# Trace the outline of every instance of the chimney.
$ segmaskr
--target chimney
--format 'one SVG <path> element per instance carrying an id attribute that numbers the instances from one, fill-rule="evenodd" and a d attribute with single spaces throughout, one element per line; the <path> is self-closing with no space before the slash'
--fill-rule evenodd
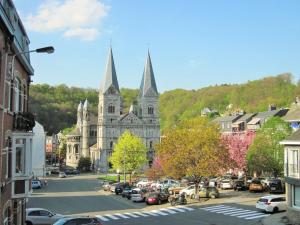
<path id="1" fill-rule="evenodd" d="M 277 110 L 276 109 L 276 105 L 272 104 L 270 104 L 268 110 L 269 111 Z"/>

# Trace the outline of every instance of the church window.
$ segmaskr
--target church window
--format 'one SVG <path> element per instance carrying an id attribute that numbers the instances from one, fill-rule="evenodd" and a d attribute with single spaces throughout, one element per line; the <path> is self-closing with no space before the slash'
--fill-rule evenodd
<path id="1" fill-rule="evenodd" d="M 110 144 L 110 149 L 114 148 L 113 147 L 113 141 L 111 141 Z"/>
<path id="2" fill-rule="evenodd" d="M 153 115 L 154 113 L 154 108 L 151 106 L 149 106 L 148 109 L 148 113 L 149 115 Z"/>
<path id="3" fill-rule="evenodd" d="M 109 105 L 108 108 L 108 113 L 110 114 L 114 114 L 115 112 L 115 106 L 111 105 Z"/>
<path id="4" fill-rule="evenodd" d="M 153 147 L 153 143 L 154 142 L 150 141 L 149 146 L 151 149 Z"/>
<path id="5" fill-rule="evenodd" d="M 74 144 L 74 149 L 76 154 L 79 154 L 79 149 L 77 143 L 75 146 Z"/>
<path id="6" fill-rule="evenodd" d="M 70 155 L 72 153 L 71 146 L 71 145 L 68 146 L 69 152 Z"/>
<path id="7" fill-rule="evenodd" d="M 103 109 L 101 105 L 99 109 L 100 114 L 102 114 L 102 111 Z"/>

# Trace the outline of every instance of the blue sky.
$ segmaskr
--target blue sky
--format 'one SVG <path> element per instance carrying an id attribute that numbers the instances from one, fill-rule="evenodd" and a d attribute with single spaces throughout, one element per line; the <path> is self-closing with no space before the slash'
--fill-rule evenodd
<path id="1" fill-rule="evenodd" d="M 111 38 L 117 74 L 120 87 L 139 88 L 148 47 L 150 50 L 154 71 L 158 88 L 160 92 L 177 88 L 190 89 L 197 89 L 211 85 L 227 83 L 241 83 L 271 75 L 275 75 L 286 72 L 291 72 L 297 81 L 300 77 L 300 1 L 258 0 L 245 1 L 239 0 L 163 0 L 47 0 L 14 0 L 15 4 L 24 23 L 31 42 L 31 49 L 52 44 L 56 50 L 53 55 L 31 55 L 32 64 L 35 69 L 34 83 L 47 83 L 53 85 L 64 83 L 71 86 L 98 88 L 102 79 L 109 45 Z"/>

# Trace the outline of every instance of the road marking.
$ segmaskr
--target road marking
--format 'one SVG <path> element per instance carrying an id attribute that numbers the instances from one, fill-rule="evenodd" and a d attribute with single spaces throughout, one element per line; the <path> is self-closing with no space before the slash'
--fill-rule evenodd
<path id="1" fill-rule="evenodd" d="M 102 216 L 98 215 L 96 215 L 96 217 L 103 221 L 108 221 L 110 220 Z"/>
<path id="2" fill-rule="evenodd" d="M 133 212 L 133 213 L 144 217 L 148 217 L 149 215 L 139 212 Z"/>
<path id="3" fill-rule="evenodd" d="M 215 212 L 218 213 L 224 213 L 222 214 L 226 213 L 235 212 L 239 209 L 235 208 L 233 208 L 231 209 L 224 210 Z"/>
<path id="4" fill-rule="evenodd" d="M 114 220 L 118 220 L 119 218 L 110 214 L 105 214 L 104 216 L 108 217 Z"/>
<path id="5" fill-rule="evenodd" d="M 137 218 L 140 217 L 131 213 L 123 213 L 134 218 Z"/>
<path id="6" fill-rule="evenodd" d="M 224 215 L 232 215 L 241 213 L 246 212 L 250 212 L 251 210 L 238 209 L 232 212 L 224 213 Z"/>
<path id="7" fill-rule="evenodd" d="M 184 206 L 178 206 L 178 208 L 180 208 L 185 209 L 189 211 L 193 211 L 195 209 Z"/>
<path id="8" fill-rule="evenodd" d="M 237 212 L 230 215 L 231 216 L 235 216 L 247 214 L 255 213 L 257 211 L 247 210 L 243 211 L 245 212 Z"/>
<path id="9" fill-rule="evenodd" d="M 263 215 L 248 217 L 244 218 L 247 220 L 259 218 L 264 217 L 270 216 L 268 214 L 263 214 Z"/>
<path id="10" fill-rule="evenodd" d="M 168 207 L 168 209 L 175 210 L 173 211 L 185 212 L 185 210 L 179 208 L 173 207 Z"/>
<path id="11" fill-rule="evenodd" d="M 238 216 L 236 217 L 240 218 L 250 217 L 254 216 L 263 215 L 262 213 L 251 213 L 253 214 L 249 214 Z"/>
<path id="12" fill-rule="evenodd" d="M 171 214 L 175 214 L 178 213 L 170 209 L 163 208 L 159 210 L 164 211 L 165 211 Z"/>
<path id="13" fill-rule="evenodd" d="M 144 212 L 142 213 L 148 214 L 154 216 L 160 216 L 155 213 L 149 212 L 148 212 Z"/>
<path id="14" fill-rule="evenodd" d="M 161 215 L 165 216 L 169 214 L 162 212 L 158 210 L 151 210 L 151 212 Z"/>
<path id="15" fill-rule="evenodd" d="M 226 210 L 233 209 L 233 207 L 221 207 L 223 208 L 218 208 L 208 209 L 204 209 L 204 210 L 212 212 L 217 212 L 222 210 Z"/>
<path id="16" fill-rule="evenodd" d="M 218 208 L 221 207 L 227 207 L 229 206 L 222 205 L 218 205 L 216 206 L 206 207 L 202 209 Z"/>
<path id="17" fill-rule="evenodd" d="M 123 214 L 119 213 L 115 214 L 114 215 L 114 216 L 118 216 L 122 218 L 126 218 L 124 219 L 131 218 Z"/>

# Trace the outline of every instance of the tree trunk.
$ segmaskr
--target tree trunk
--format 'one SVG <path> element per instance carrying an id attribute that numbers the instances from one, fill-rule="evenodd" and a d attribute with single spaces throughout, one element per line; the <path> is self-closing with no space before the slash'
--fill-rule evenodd
<path id="1" fill-rule="evenodd" d="M 194 182 L 195 188 L 195 198 L 196 200 L 200 200 L 199 195 L 199 183 L 201 182 L 196 181 Z"/>

